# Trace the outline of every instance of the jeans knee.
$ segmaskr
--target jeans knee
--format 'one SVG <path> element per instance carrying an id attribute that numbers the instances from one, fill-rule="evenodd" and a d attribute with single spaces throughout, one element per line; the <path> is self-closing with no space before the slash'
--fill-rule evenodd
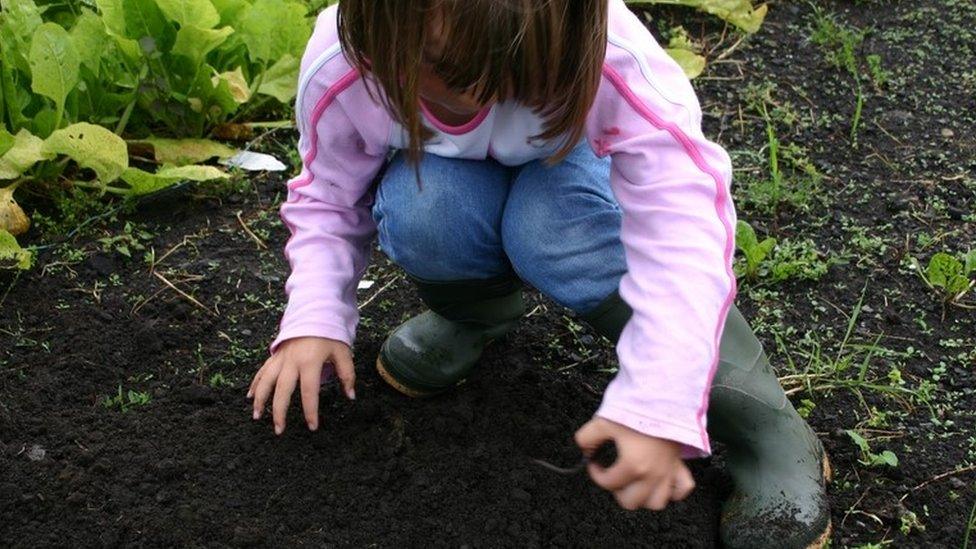
<path id="1" fill-rule="evenodd" d="M 484 188 L 472 189 L 486 175 L 476 166 L 459 164 L 455 161 L 430 156 L 421 165 L 422 178 L 419 186 L 414 169 L 399 159 L 393 160 L 379 187 L 373 211 L 381 247 L 388 257 L 411 275 L 430 280 L 458 280 L 503 275 L 509 268 L 502 252 L 499 228 L 504 198 L 486 182 Z M 465 181 L 465 177 L 478 181 Z"/>

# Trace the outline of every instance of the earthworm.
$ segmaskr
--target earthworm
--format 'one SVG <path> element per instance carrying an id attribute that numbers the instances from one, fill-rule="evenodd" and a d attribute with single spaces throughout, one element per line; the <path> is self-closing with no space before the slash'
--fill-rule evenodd
<path id="1" fill-rule="evenodd" d="M 616 446 L 611 440 L 602 445 L 589 457 L 584 455 L 579 462 L 574 466 L 566 468 L 560 467 L 541 459 L 532 459 L 533 462 L 553 472 L 564 475 L 572 475 L 583 471 L 589 462 L 593 461 L 604 467 L 610 467 L 616 460 Z"/>

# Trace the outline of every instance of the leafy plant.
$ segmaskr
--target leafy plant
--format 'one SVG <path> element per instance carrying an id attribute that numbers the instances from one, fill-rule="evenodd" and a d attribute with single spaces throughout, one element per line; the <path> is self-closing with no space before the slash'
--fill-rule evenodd
<path id="1" fill-rule="evenodd" d="M 256 111 L 272 100 L 285 105 L 294 98 L 300 57 L 312 30 L 304 4 L 295 0 L 71 0 L 39 6 L 34 0 L 0 0 L 0 180 L 14 181 L 0 192 L 0 229 L 15 237 L 28 229 L 27 217 L 13 198 L 14 191 L 28 183 L 74 186 L 130 197 L 154 192 L 180 181 L 204 181 L 227 176 L 214 167 L 186 165 L 229 154 L 234 150 L 211 148 L 208 155 L 199 157 L 199 144 L 161 141 L 155 135 L 204 138 L 219 125 Z M 129 165 L 129 147 L 137 148 L 147 142 L 161 168 L 152 172 Z M 193 149 L 190 161 L 172 161 L 174 148 Z M 5 256 L 24 251 L 4 237 Z"/>
<path id="2" fill-rule="evenodd" d="M 858 461 L 865 466 L 883 466 L 898 467 L 898 459 L 896 455 L 889 450 L 885 450 L 878 454 L 872 452 L 868 441 L 854 430 L 845 430 L 847 434 L 858 447 L 861 452 L 861 459 Z"/>
<path id="3" fill-rule="evenodd" d="M 132 407 L 147 405 L 151 400 L 151 395 L 147 392 L 138 392 L 131 389 L 124 393 L 121 385 L 119 385 L 117 394 L 111 397 L 105 397 L 103 401 L 103 406 L 107 408 L 117 408 L 124 413 L 128 412 Z"/>
<path id="4" fill-rule="evenodd" d="M 750 280 L 755 280 L 758 276 L 760 267 L 776 244 L 776 239 L 768 236 L 760 243 L 753 228 L 746 221 L 738 220 L 736 227 L 736 247 L 742 251 L 745 262 L 744 269 L 737 263 L 737 276 L 743 276 Z"/>
<path id="5" fill-rule="evenodd" d="M 752 34 L 758 31 L 764 21 L 767 11 L 767 5 L 752 6 L 752 0 L 625 0 L 628 5 L 647 5 L 660 4 L 688 6 L 713 15 L 733 25 L 747 34 Z M 695 78 L 703 72 L 707 61 L 700 53 L 698 45 L 693 42 L 684 28 L 679 26 L 670 30 L 670 39 L 666 51 L 682 68 L 688 78 Z"/>
<path id="6" fill-rule="evenodd" d="M 971 250 L 961 257 L 961 259 L 944 252 L 935 253 L 930 259 L 926 268 L 922 269 L 917 259 L 913 257 L 909 260 L 913 269 L 918 273 L 929 288 L 940 294 L 945 303 L 959 304 L 960 300 L 976 286 L 976 280 L 970 278 L 976 273 L 976 250 Z"/>

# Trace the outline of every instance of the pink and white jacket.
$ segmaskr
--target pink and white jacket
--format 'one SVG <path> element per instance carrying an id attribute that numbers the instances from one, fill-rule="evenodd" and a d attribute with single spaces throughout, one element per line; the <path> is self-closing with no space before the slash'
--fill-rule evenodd
<path id="1" fill-rule="evenodd" d="M 620 370 L 607 389 L 597 415 L 649 435 L 683 443 L 685 458 L 710 454 L 705 422 L 710 384 L 717 365 L 719 341 L 737 287 L 731 267 L 736 216 L 730 196 L 731 162 L 725 151 L 702 135 L 700 106 L 688 79 L 621 0 L 610 0 L 609 38 L 601 85 L 587 121 L 587 138 L 597 155 L 611 157 L 611 187 L 623 212 L 622 235 L 628 269 L 620 284 L 620 294 L 634 311 L 617 344 Z M 272 352 L 285 339 L 316 335 L 353 344 L 359 319 L 355 291 L 367 264 L 376 228 L 371 215 L 371 184 L 391 150 L 406 147 L 405 133 L 382 106 L 370 98 L 362 78 L 345 59 L 338 40 L 336 7 L 321 13 L 302 62 L 296 107 L 303 169 L 288 185 L 288 197 L 280 212 L 292 235 L 284 250 L 293 270 L 285 286 L 289 299 Z M 437 135 L 424 146 L 426 152 L 449 158 L 492 159 L 513 166 L 552 155 L 559 144 L 533 141 L 543 123 L 531 110 L 511 101 L 487 106 L 475 119 L 461 127 L 447 126 L 425 111 L 425 122 Z"/>

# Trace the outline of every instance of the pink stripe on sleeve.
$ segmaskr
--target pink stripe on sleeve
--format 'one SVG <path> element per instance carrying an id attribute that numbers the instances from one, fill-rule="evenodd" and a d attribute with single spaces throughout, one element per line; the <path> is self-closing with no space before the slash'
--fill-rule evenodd
<path id="1" fill-rule="evenodd" d="M 359 73 L 353 68 L 344 75 L 326 91 L 316 104 L 313 110 L 310 123 L 307 127 L 311 133 L 310 148 L 304 160 L 304 164 L 306 172 L 304 177 L 298 178 L 291 182 L 288 187 L 291 191 L 310 184 L 313 180 L 313 176 L 309 168 L 317 155 L 318 141 L 316 127 L 324 111 L 333 103 L 337 96 L 349 87 L 359 78 Z"/>
<path id="2" fill-rule="evenodd" d="M 731 267 L 731 258 L 734 251 L 734 231 L 725 211 L 730 199 L 721 175 L 705 161 L 704 157 L 691 138 L 675 124 L 664 120 L 658 116 L 632 91 L 618 71 L 606 63 L 602 72 L 631 107 L 657 129 L 668 132 L 681 145 L 698 169 L 712 178 L 715 183 L 716 194 L 714 207 L 726 233 L 726 241 L 724 251 L 724 258 L 726 266 L 726 273 L 731 283 L 730 290 L 723 303 L 719 321 L 714 329 L 715 356 L 709 370 L 707 381 L 696 417 L 702 440 L 703 448 L 709 449 L 708 438 L 703 420 L 707 412 L 710 389 L 719 361 L 720 336 L 725 323 L 721 321 L 727 316 L 736 292 L 736 279 Z"/>

